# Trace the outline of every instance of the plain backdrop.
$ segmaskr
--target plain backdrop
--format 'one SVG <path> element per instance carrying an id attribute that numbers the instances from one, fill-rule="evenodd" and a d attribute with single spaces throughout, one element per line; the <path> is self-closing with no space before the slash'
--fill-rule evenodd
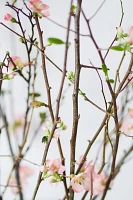
<path id="1" fill-rule="evenodd" d="M 108 47 L 115 36 L 116 32 L 116 28 L 119 24 L 121 16 L 120 0 L 107 0 L 95 18 L 91 22 L 92 31 L 100 48 L 106 49 Z M 86 103 L 80 95 L 79 100 L 79 110 L 80 116 L 77 141 L 76 158 L 83 154 L 88 144 L 87 140 L 92 138 L 99 126 L 104 115 L 102 112 L 87 102 Z M 27 87 L 23 80 L 17 75 L 13 81 L 3 81 L 3 88 L 11 91 L 12 95 L 6 95 L 4 100 L 5 110 L 8 116 L 9 121 L 12 121 L 12 115 L 23 114 L 26 105 L 25 103 Z M 133 165 L 131 160 L 123 167 L 113 184 L 113 189 L 109 191 L 106 197 L 106 200 L 119 200 L 132 199 L 133 195 L 133 172 L 132 174 Z M 60 111 L 60 117 L 67 126 L 67 130 L 60 135 L 62 146 L 66 160 L 67 174 L 69 171 L 69 147 L 72 125 L 72 96 L 73 86 L 68 88 L 67 86 L 69 82 L 66 79 L 64 89 L 67 89 Z M 103 97 L 101 91 L 101 87 L 99 79 L 95 71 L 91 70 L 83 69 L 81 73 L 80 87 L 86 94 L 89 98 L 105 110 Z M 3 58 L 7 50 L 13 55 L 19 56 L 25 61 L 27 58 L 23 44 L 19 42 L 18 37 L 0 25 L 0 62 Z M 69 11 L 70 1 L 54 0 L 45 0 L 44 2 L 50 6 L 50 18 L 62 25 L 67 26 L 67 22 Z M 96 66 L 101 66 L 100 60 L 93 44 L 89 37 L 80 37 L 81 45 L 81 64 L 89 65 L 91 61 Z M 37 200 L 58 200 L 62 198 L 64 194 L 64 189 L 61 183 L 57 186 L 49 184 L 47 180 L 42 182 L 37 195 Z M 40 20 L 42 29 L 44 33 L 44 40 L 46 45 L 48 37 L 56 37 L 65 41 L 66 37 L 66 30 L 54 24 L 47 19 L 44 18 Z M 44 144 L 40 143 L 44 134 L 42 130 L 40 130 L 30 150 L 26 156 L 27 159 L 36 163 L 40 164 L 42 157 L 44 148 Z M 59 89 L 61 78 L 61 74 L 52 64 L 47 61 L 47 66 L 50 85 L 52 88 L 52 102 L 55 102 Z M 52 61 L 56 63 L 62 70 L 63 67 L 65 45 L 53 45 L 47 48 L 46 53 Z M 129 27 L 133 25 L 133 0 L 123 0 L 124 13 L 125 13 L 122 25 L 126 33 Z M 35 166 L 26 162 L 22 161 L 22 165 L 28 165 L 33 168 L 35 172 L 34 176 L 28 179 L 28 184 L 25 189 L 25 200 L 30 200 L 32 196 L 36 183 L 39 169 Z M 35 88 L 36 92 L 40 92 L 43 95 L 38 99 L 41 101 L 47 102 L 46 92 L 41 67 L 41 61 L 39 56 L 38 66 L 37 70 L 38 72 L 36 84 Z M 110 77 L 113 78 L 121 57 L 121 53 L 111 51 L 106 59 L 107 65 L 110 69 Z M 1 184 L 5 184 L 9 174 L 12 164 L 11 158 L 0 158 L 1 174 L 0 180 Z M 83 9 L 88 19 L 95 12 L 102 2 L 102 0 L 83 0 Z M 14 12 L 9 8 L 5 7 L 6 0 L 0 0 L 0 21 L 3 22 L 14 30 L 20 32 L 17 25 L 3 20 L 5 14 L 10 13 L 14 16 Z M 71 44 L 69 50 L 67 68 L 68 71 L 74 71 L 74 33 L 70 33 L 70 37 L 69 40 Z M 0 154 L 10 154 L 10 153 L 5 132 L 3 131 L 0 137 Z M 38 108 L 40 109 L 35 109 L 29 135 L 29 139 L 31 138 L 33 133 L 39 122 L 38 113 L 47 109 Z M 54 159 L 60 157 L 55 139 L 53 140 L 48 155 L 48 159 Z M 123 151 L 132 143 L 132 139 L 123 136 L 120 141 L 119 156 L 123 155 Z M 103 136 L 103 132 L 101 132 L 100 136 L 91 151 L 88 157 L 88 161 L 95 159 L 98 150 L 98 146 Z M 128 65 L 131 56 L 127 53 L 125 60 L 122 66 L 121 77 L 123 77 Z M 83 34 L 88 34 L 88 30 L 85 21 L 81 15 L 81 23 L 80 32 Z M 3 200 L 14 200 L 14 195 L 12 194 L 10 189 L 8 188 Z M 30 27 L 23 16 L 22 21 L 28 35 Z M 108 102 L 110 99 L 110 95 L 104 82 L 104 89 Z M 80 200 L 83 193 L 74 195 L 76 200 Z M 18 0 L 17 6 L 22 7 L 22 1 Z M 14 135 L 12 134 L 12 141 L 15 151 Z M 71 24 L 71 28 L 74 29 L 74 20 L 72 19 Z M 20 129 L 17 134 L 21 137 L 22 132 Z M 34 48 L 33 56 L 34 58 L 36 52 Z M 120 107 L 120 99 L 118 99 L 118 104 Z M 99 165 L 100 167 L 101 160 L 99 160 Z M 103 50 L 103 55 L 106 53 Z M 104 81 L 104 76 L 101 74 Z M 112 130 L 113 125 L 110 129 Z"/>

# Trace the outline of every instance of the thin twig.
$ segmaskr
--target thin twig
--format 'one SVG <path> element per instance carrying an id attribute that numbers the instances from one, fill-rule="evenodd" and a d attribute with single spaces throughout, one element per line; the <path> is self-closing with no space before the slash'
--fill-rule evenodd
<path id="1" fill-rule="evenodd" d="M 79 35 L 80 29 L 80 18 L 81 8 L 82 0 L 78 0 L 80 1 L 77 1 L 77 5 L 75 17 L 75 33 L 76 31 L 75 38 L 75 76 L 74 81 L 73 98 L 73 119 L 72 134 L 70 142 L 70 174 L 74 174 L 75 168 L 75 163 L 74 165 L 75 159 L 76 145 L 77 133 L 79 117 L 78 108 L 78 95 L 79 87 L 80 73 L 81 69 L 80 64 L 80 39 Z M 70 194 L 69 200 L 73 200 L 74 198 L 74 192 L 71 186 L 69 190 Z"/>

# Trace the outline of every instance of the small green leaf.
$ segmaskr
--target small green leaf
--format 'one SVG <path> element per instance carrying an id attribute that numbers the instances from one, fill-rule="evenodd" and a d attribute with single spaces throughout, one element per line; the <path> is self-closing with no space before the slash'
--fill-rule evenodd
<path id="1" fill-rule="evenodd" d="M 71 8 L 71 12 L 73 15 L 77 7 L 74 5 L 73 4 Z"/>
<path id="2" fill-rule="evenodd" d="M 124 51 L 125 50 L 125 46 L 121 45 L 117 45 L 119 46 L 112 46 L 111 49 L 117 51 Z"/>
<path id="3" fill-rule="evenodd" d="M 110 112 L 112 115 L 114 112 L 114 108 L 112 108 Z"/>
<path id="4" fill-rule="evenodd" d="M 111 83 L 114 83 L 114 80 L 113 79 L 109 79 L 110 84 Z"/>
<path id="5" fill-rule="evenodd" d="M 16 19 L 14 18 L 12 18 L 11 21 L 13 23 L 17 23 Z"/>
<path id="6" fill-rule="evenodd" d="M 61 40 L 57 38 L 48 38 L 48 42 L 52 44 L 57 44 L 57 45 L 61 44 L 65 44 L 66 43 Z"/>
<path id="7" fill-rule="evenodd" d="M 45 112 L 41 112 L 40 114 L 39 112 L 39 115 L 42 121 L 44 121 L 47 117 Z"/>
<path id="8" fill-rule="evenodd" d="M 105 64 L 104 62 L 102 65 L 102 69 L 105 75 L 108 76 L 108 69 L 106 65 Z"/>
<path id="9" fill-rule="evenodd" d="M 35 94 L 31 93 L 30 92 L 29 96 L 33 96 L 34 94 L 34 97 L 40 97 L 42 95 L 39 93 L 33 93 Z"/>
<path id="10" fill-rule="evenodd" d="M 86 96 L 85 92 L 84 94 L 80 89 L 78 93 L 80 93 L 78 94 L 84 97 Z"/>
<path id="11" fill-rule="evenodd" d="M 45 135 L 42 139 L 42 143 L 46 143 L 48 139 L 47 135 L 46 137 Z"/>

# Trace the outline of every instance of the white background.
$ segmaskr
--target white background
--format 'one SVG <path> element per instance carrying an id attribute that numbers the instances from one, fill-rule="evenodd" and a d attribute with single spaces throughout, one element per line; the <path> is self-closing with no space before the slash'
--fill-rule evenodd
<path id="1" fill-rule="evenodd" d="M 91 22 L 92 31 L 100 48 L 107 48 L 113 39 L 116 33 L 116 28 L 119 24 L 121 16 L 120 0 L 107 0 L 101 10 Z M 79 110 L 80 116 L 78 133 L 76 154 L 76 158 L 83 154 L 88 144 L 87 140 L 91 139 L 101 123 L 104 114 L 88 103 L 84 101 L 82 97 L 79 97 Z M 11 111 L 16 115 L 20 113 L 24 114 L 26 93 L 26 85 L 18 75 L 15 79 L 9 82 L 4 81 L 3 87 L 12 91 L 13 97 L 13 102 L 11 101 L 11 97 L 7 95 L 5 100 L 6 110 L 9 120 L 11 120 Z M 133 175 L 132 171 L 133 167 L 132 161 L 130 161 L 122 168 L 121 173 L 114 182 L 112 190 L 107 193 L 106 200 L 119 200 L 132 199 L 133 193 L 132 187 L 133 183 Z M 83 69 L 81 73 L 81 79 L 80 88 L 85 92 L 87 96 L 97 104 L 105 109 L 101 89 L 100 82 L 95 71 Z M 64 103 L 60 110 L 60 116 L 61 118 L 67 126 L 67 130 L 61 134 L 61 140 L 67 167 L 69 166 L 69 143 L 71 134 L 72 122 L 72 86 L 65 95 Z M 9 51 L 13 57 L 13 55 L 20 56 L 23 61 L 27 59 L 23 46 L 16 37 L 2 26 L 0 26 L 0 61 L 2 60 L 6 51 Z M 67 27 L 67 21 L 69 10 L 69 1 L 55 0 L 43 1 L 50 6 L 50 18 Z M 89 59 L 96 66 L 100 66 L 101 64 L 96 51 L 91 40 L 87 37 L 81 37 L 81 64 L 89 65 Z M 56 200 L 61 199 L 64 193 L 63 187 L 50 185 L 47 180 L 40 185 L 36 200 Z M 46 44 L 48 37 L 56 37 L 65 41 L 66 34 L 66 30 L 52 23 L 46 19 L 41 19 L 41 25 L 44 32 L 44 40 Z M 41 129 L 31 149 L 25 158 L 39 164 L 40 165 L 44 148 L 44 144 L 40 143 L 43 136 L 43 132 Z M 61 77 L 61 73 L 56 69 L 47 60 L 47 66 L 52 95 L 53 103 L 57 96 L 60 84 Z M 64 52 L 64 46 L 58 46 L 54 45 L 47 48 L 46 53 L 60 68 L 63 68 Z M 124 12 L 125 14 L 122 26 L 126 32 L 129 27 L 133 25 L 133 0 L 123 0 Z M 32 196 L 35 187 L 38 174 L 38 167 L 24 162 L 22 163 L 32 167 L 35 171 L 35 176 L 34 176 L 28 180 L 28 186 L 26 186 L 25 195 L 25 200 L 30 200 Z M 115 52 L 110 52 L 106 60 L 107 65 L 110 69 L 110 75 L 112 79 L 121 57 L 121 53 Z M 38 61 L 38 73 L 36 87 L 36 91 L 41 93 L 42 95 L 39 100 L 46 102 L 47 100 L 41 67 L 41 60 Z M 85 0 L 83 3 L 83 8 L 88 19 L 93 14 L 102 2 L 101 0 Z M 10 158 L 1 158 L 1 184 L 5 184 L 11 167 L 12 166 Z M 18 32 L 19 32 L 17 25 L 4 21 L 3 18 L 6 12 L 14 14 L 10 9 L 3 5 L 7 2 L 4 0 L 0 0 L 0 20 Z M 69 51 L 67 70 L 70 71 L 74 71 L 74 34 L 70 33 L 70 39 L 71 45 Z M 7 139 L 3 131 L 0 140 L 0 154 L 10 154 L 8 147 Z M 29 139 L 39 123 L 38 112 L 43 111 L 40 107 L 39 109 L 34 111 L 33 121 L 31 125 Z M 123 150 L 127 148 L 132 143 L 132 139 L 124 137 L 120 141 L 119 156 L 123 155 Z M 48 154 L 48 159 L 54 159 L 59 157 L 57 145 L 54 139 Z M 88 161 L 95 160 L 96 154 L 98 150 L 98 145 L 100 142 L 100 138 L 99 138 L 89 154 Z M 129 63 L 130 56 L 128 53 L 122 66 L 121 77 L 123 76 Z M 82 17 L 81 18 L 81 33 L 88 34 L 87 26 Z M 14 198 L 9 188 L 5 196 L 4 195 L 4 200 L 13 200 Z M 30 30 L 29 23 L 28 25 L 23 17 L 23 23 L 28 34 Z M 110 100 L 110 96 L 105 84 L 105 91 L 108 101 Z M 81 199 L 80 193 L 74 197 L 77 200 Z M 22 7 L 22 2 L 18 1 L 17 6 Z M 73 18 L 71 24 L 71 28 L 74 28 L 73 23 Z M 67 87 L 68 81 L 66 81 L 65 88 Z M 33 53 L 33 58 L 35 55 L 35 50 Z M 21 135 L 21 130 L 17 133 Z M 120 105 L 120 100 L 118 100 L 118 104 Z M 113 130 L 111 126 L 109 130 Z M 14 137 L 12 134 L 12 141 Z M 103 133 L 101 132 L 101 138 Z"/>

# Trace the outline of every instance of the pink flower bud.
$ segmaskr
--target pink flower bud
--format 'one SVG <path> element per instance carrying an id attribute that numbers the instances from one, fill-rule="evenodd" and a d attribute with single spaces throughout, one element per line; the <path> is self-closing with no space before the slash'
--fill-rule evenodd
<path id="1" fill-rule="evenodd" d="M 123 34 L 123 30 L 121 26 L 117 28 L 117 37 L 120 38 L 121 38 Z"/>
<path id="2" fill-rule="evenodd" d="M 40 168 L 40 172 L 45 172 L 47 169 L 47 167 L 42 165 Z"/>
<path id="3" fill-rule="evenodd" d="M 11 16 L 8 12 L 4 17 L 4 20 L 9 21 L 11 21 L 13 17 L 12 18 L 12 14 Z"/>

